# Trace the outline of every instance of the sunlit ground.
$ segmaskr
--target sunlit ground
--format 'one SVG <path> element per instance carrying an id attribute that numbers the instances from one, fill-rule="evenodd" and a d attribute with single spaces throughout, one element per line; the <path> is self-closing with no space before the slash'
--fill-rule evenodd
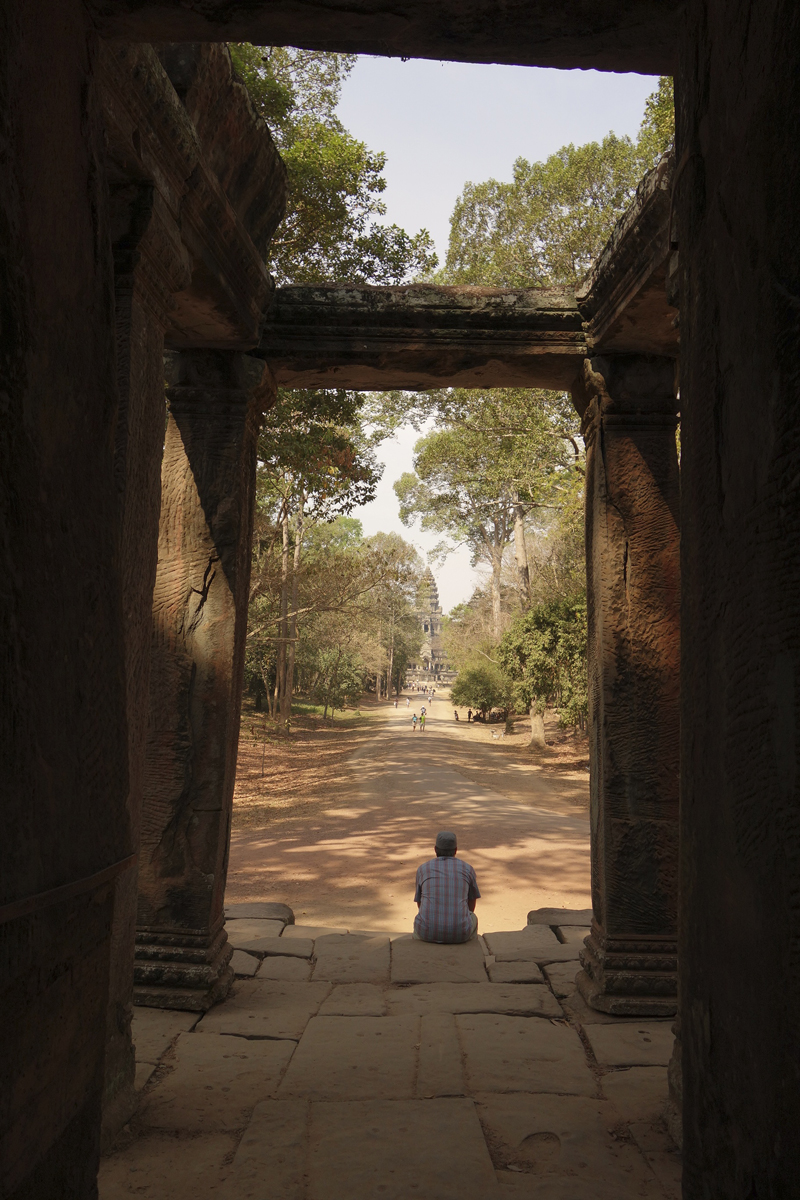
<path id="1" fill-rule="evenodd" d="M 240 765 L 240 804 L 246 808 L 258 790 L 280 802 L 280 788 L 296 792 L 285 808 L 269 809 L 266 821 L 234 827 L 227 894 L 228 900 L 265 899 L 287 901 L 295 910 L 298 922 L 381 930 L 408 930 L 414 920 L 414 877 L 417 864 L 431 856 L 436 830 L 450 827 L 458 833 L 460 856 L 474 864 L 482 894 L 477 909 L 481 928 L 521 928 L 530 909 L 546 906 L 589 907 L 588 775 L 584 767 L 560 772 L 524 753 L 513 753 L 491 737 L 492 727 L 454 725 L 452 706 L 437 698 L 424 733 L 411 731 L 409 709 L 381 706 L 368 725 L 349 737 L 350 753 L 331 756 L 323 734 L 319 741 L 317 771 L 312 741 L 310 758 L 313 801 L 305 804 L 284 764 L 277 779 L 270 775 L 271 746 L 267 748 L 262 782 L 259 747 L 245 748 Z"/>

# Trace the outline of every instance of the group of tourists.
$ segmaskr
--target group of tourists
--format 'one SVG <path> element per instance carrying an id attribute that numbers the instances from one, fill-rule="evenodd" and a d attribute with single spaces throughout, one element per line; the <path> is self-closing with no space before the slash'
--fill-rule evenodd
<path id="1" fill-rule="evenodd" d="M 412 728 L 415 732 L 419 726 L 420 731 L 424 731 L 426 718 L 426 707 L 422 706 L 419 719 L 415 711 L 412 717 Z"/>

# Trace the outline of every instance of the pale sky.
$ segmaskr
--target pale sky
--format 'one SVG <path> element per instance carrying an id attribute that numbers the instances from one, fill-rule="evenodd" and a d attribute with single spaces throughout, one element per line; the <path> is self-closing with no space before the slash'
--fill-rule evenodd
<path id="1" fill-rule="evenodd" d="M 386 223 L 397 223 L 411 233 L 427 227 L 442 262 L 446 255 L 450 215 L 464 184 L 493 178 L 510 180 L 514 159 L 542 160 L 565 144 L 599 140 L 610 131 L 635 137 L 643 115 L 645 98 L 657 88 L 657 78 L 625 74 L 375 58 L 363 56 L 345 83 L 338 111 L 344 126 L 372 149 L 387 153 Z M 394 530 L 416 545 L 423 557 L 441 538 L 401 526 L 392 484 L 404 472 L 412 469 L 413 446 L 419 435 L 406 429 L 381 449 L 385 470 L 375 501 L 352 512 L 363 524 L 365 535 Z M 470 597 L 480 575 L 470 567 L 467 551 L 454 552 L 443 567 L 434 567 L 444 612 Z"/>

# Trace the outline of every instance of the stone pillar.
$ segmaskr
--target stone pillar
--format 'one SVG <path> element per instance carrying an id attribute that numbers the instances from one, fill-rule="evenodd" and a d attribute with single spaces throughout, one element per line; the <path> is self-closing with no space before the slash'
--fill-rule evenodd
<path id="1" fill-rule="evenodd" d="M 583 419 L 587 448 L 586 511 L 592 892 L 594 920 L 581 957 L 580 989 L 590 1006 L 612 1014 L 671 1015 L 677 1010 L 676 922 L 678 837 L 679 740 L 679 477 L 675 433 L 677 424 L 673 361 L 667 358 L 621 355 L 586 361 L 584 379 L 589 402 Z"/>
<path id="2" fill-rule="evenodd" d="M 226 995 L 233 975 L 229 966 L 231 951 L 223 927 L 223 906 L 238 739 L 250 570 L 256 446 L 260 415 L 275 393 L 263 362 L 233 352 L 187 351 L 169 356 L 169 414 L 162 470 L 162 500 L 151 648 L 150 717 L 139 867 L 139 896 L 134 999 L 137 1004 L 202 1011 Z"/>
<path id="3" fill-rule="evenodd" d="M 192 269 L 173 221 L 151 183 L 127 181 L 109 190 L 113 237 L 119 404 L 115 435 L 115 478 L 119 507 L 121 593 L 125 644 L 125 678 L 128 748 L 128 781 L 127 810 L 133 848 L 138 849 L 148 714 L 153 590 L 156 570 L 161 489 L 160 478 L 166 407 L 164 385 L 164 332 L 172 294 L 189 284 Z M 133 968 L 137 902 L 137 872 L 135 867 L 121 875 L 115 884 L 106 1040 L 103 1139 L 107 1144 L 133 1112 L 135 1065 L 131 1031 Z"/>

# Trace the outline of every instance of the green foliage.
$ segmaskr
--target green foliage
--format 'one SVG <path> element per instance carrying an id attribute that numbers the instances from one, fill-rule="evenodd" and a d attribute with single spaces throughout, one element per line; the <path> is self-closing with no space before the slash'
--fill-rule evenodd
<path id="1" fill-rule="evenodd" d="M 541 711 L 549 698 L 558 705 L 562 724 L 577 724 L 586 714 L 588 705 L 586 656 L 587 649 L 586 601 L 584 593 L 570 599 L 560 598 L 535 607 L 519 617 L 501 641 L 498 654 L 499 661 L 514 684 L 515 702 L 527 708 L 536 705 Z"/>
<path id="2" fill-rule="evenodd" d="M 467 183 L 454 209 L 446 264 L 438 276 L 440 282 L 505 286 L 573 285 L 580 281 L 605 244 L 615 224 L 630 203 L 641 178 L 675 139 L 672 79 L 661 78 L 658 90 L 649 97 L 637 141 L 610 133 L 600 142 L 565 146 L 542 162 L 531 162 L 521 157 L 514 162 L 512 182 Z"/>
<path id="3" fill-rule="evenodd" d="M 342 126 L 335 113 L 342 85 L 357 59 L 351 55 L 237 43 L 230 46 L 234 67 L 245 84 L 256 107 L 270 127 L 287 168 L 289 183 L 288 213 L 272 244 L 270 267 L 280 282 L 311 283 L 330 280 L 396 284 L 415 274 L 431 272 L 437 262 L 429 234 L 424 230 L 412 237 L 396 225 L 384 226 L 378 219 L 386 213 L 380 195 L 385 189 L 385 155 L 368 149 Z"/>
<path id="4" fill-rule="evenodd" d="M 459 673 L 451 688 L 451 703 L 457 707 L 470 707 L 485 716 L 488 711 L 494 708 L 509 708 L 511 693 L 508 677 L 497 667 L 487 662 L 486 666 L 475 666 L 467 668 Z"/>
<path id="5" fill-rule="evenodd" d="M 645 112 L 639 134 L 639 149 L 645 162 L 653 162 L 674 144 L 675 130 L 674 89 L 672 77 L 660 77 L 658 89 L 648 97 L 645 106 Z"/>

